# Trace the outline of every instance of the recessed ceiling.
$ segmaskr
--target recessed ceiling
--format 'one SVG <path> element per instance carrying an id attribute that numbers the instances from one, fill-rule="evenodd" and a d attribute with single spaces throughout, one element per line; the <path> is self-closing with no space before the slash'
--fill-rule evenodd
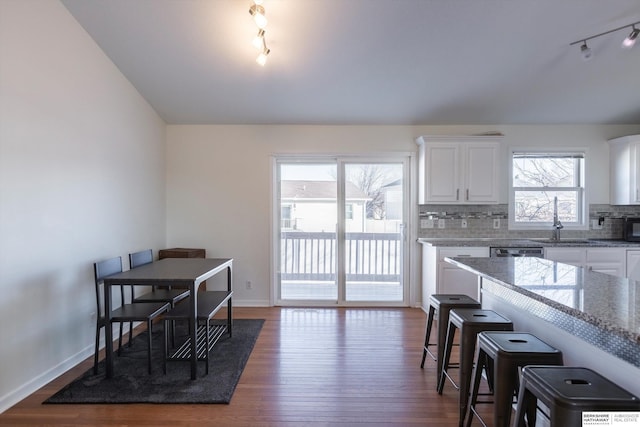
<path id="1" fill-rule="evenodd" d="M 63 4 L 166 122 L 173 124 L 353 124 L 442 125 L 467 124 L 640 124 L 640 44 L 633 49 L 619 48 L 627 29 L 588 41 L 595 55 L 590 61 L 582 61 L 579 47 L 569 43 L 640 20 L 640 1 L 631 0 L 263 0 L 269 22 L 265 32 L 271 53 L 264 68 L 255 63 L 256 49 L 250 44 L 257 31 L 249 13 L 250 0 L 62 0 Z"/>

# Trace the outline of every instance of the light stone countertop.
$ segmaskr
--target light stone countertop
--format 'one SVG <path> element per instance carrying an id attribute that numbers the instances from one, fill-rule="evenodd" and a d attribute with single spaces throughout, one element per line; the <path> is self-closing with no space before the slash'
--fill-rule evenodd
<path id="1" fill-rule="evenodd" d="M 501 293 L 500 287 L 514 291 L 501 296 L 520 304 L 523 296 L 530 301 L 523 304 L 522 308 L 617 356 L 636 366 L 640 366 L 640 282 L 596 272 L 562 263 L 534 257 L 474 258 L 444 258 L 450 263 L 488 280 L 487 287 L 483 279 L 483 292 L 493 290 Z"/>
<path id="2" fill-rule="evenodd" d="M 619 247 L 633 249 L 640 249 L 640 242 L 629 242 L 618 239 L 576 239 L 568 238 L 557 241 L 553 241 L 549 239 L 521 238 L 508 239 L 500 238 L 418 238 L 417 242 L 428 246 L 445 247 L 501 247 L 505 248 L 512 247 Z"/>

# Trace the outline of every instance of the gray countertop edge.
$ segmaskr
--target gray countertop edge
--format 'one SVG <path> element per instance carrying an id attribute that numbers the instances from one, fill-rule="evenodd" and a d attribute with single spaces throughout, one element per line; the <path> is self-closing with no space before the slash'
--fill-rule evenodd
<path id="1" fill-rule="evenodd" d="M 582 320 L 596 327 L 626 339 L 636 344 L 640 345 L 640 334 L 630 330 L 621 328 L 620 326 L 612 324 L 606 320 L 567 306 L 527 290 L 519 286 L 505 282 L 499 279 L 465 264 L 464 262 L 474 258 L 463 258 L 459 259 L 446 257 L 445 261 L 467 271 L 526 296 L 572 316 L 577 319 Z M 597 275 L 602 273 L 596 273 L 585 271 L 585 275 L 593 274 Z M 506 261 L 510 258 L 498 258 Z"/>

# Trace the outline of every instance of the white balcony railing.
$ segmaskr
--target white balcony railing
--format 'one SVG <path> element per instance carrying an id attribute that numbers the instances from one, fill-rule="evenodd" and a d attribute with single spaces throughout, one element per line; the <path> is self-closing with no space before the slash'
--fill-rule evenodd
<path id="1" fill-rule="evenodd" d="M 352 233 L 346 233 L 345 251 L 346 281 L 395 282 L 400 281 L 401 261 L 401 254 L 400 233 Z M 280 272 L 282 280 L 305 280 L 336 281 L 336 233 L 324 232 L 311 232 L 283 231 L 281 235 L 281 258 Z"/>

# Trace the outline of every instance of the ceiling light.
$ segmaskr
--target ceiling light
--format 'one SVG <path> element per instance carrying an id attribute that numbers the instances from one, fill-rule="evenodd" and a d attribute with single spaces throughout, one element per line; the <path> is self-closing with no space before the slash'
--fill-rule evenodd
<path id="1" fill-rule="evenodd" d="M 621 30 L 627 28 L 631 28 L 632 30 L 630 34 L 626 37 L 622 43 L 622 47 L 627 48 L 634 46 L 637 38 L 640 33 L 640 31 L 634 26 L 640 24 L 640 21 L 638 21 L 621 27 L 615 28 L 611 30 L 578 40 L 569 44 L 571 45 L 581 44 L 580 50 L 582 55 L 583 59 L 588 60 L 593 56 L 592 50 L 587 45 L 587 41 Z"/>
<path id="2" fill-rule="evenodd" d="M 256 59 L 256 61 L 259 65 L 264 66 L 267 60 L 267 56 L 269 55 L 270 51 L 271 50 L 265 47 L 261 53 L 260 53 Z"/>
<path id="3" fill-rule="evenodd" d="M 265 16 L 265 10 L 263 6 L 254 3 L 250 8 L 249 12 L 253 17 L 256 24 L 260 29 L 264 29 L 267 24 L 267 20 Z"/>
<path id="4" fill-rule="evenodd" d="M 586 41 L 584 41 L 583 44 L 580 49 L 581 51 L 582 56 L 584 61 L 591 59 L 591 58 L 593 55 L 592 49 L 587 46 Z"/>
<path id="5" fill-rule="evenodd" d="M 636 42 L 636 40 L 640 32 L 640 30 L 636 28 L 633 24 L 632 26 L 632 30 L 630 34 L 624 39 L 622 43 L 622 47 L 626 48 L 630 48 L 634 46 Z"/>
<path id="6" fill-rule="evenodd" d="M 265 30 L 261 29 L 260 29 L 255 37 L 252 42 L 253 46 L 257 48 L 258 49 L 264 49 L 265 45 Z"/>
<path id="7" fill-rule="evenodd" d="M 266 63 L 270 50 L 267 46 L 265 38 L 265 31 L 264 29 L 267 23 L 265 16 L 265 8 L 262 6 L 263 0 L 253 0 L 249 10 L 249 11 L 259 29 L 257 34 L 253 39 L 251 44 L 261 51 L 256 59 L 256 62 L 263 67 Z"/>

